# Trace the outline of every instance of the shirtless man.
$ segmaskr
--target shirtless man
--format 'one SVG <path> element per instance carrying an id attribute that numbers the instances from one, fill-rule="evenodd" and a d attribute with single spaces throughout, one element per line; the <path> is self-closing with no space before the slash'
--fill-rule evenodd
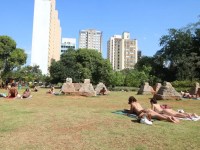
<path id="1" fill-rule="evenodd" d="M 150 109 L 143 109 L 142 107 L 133 96 L 130 96 L 128 100 L 128 104 L 130 104 L 130 109 L 129 113 L 136 113 L 136 116 L 137 114 L 140 118 L 146 114 L 148 116 L 150 115 L 152 118 L 160 120 L 164 120 L 174 123 L 178 123 L 179 121 L 179 120 L 173 117 L 165 115 L 162 115 Z"/>
<path id="2" fill-rule="evenodd" d="M 12 82 L 11 87 L 8 92 L 8 96 L 9 98 L 13 98 L 17 97 L 18 93 L 18 92 L 15 86 L 15 83 L 13 83 Z"/>
<path id="3" fill-rule="evenodd" d="M 156 99 L 152 98 L 150 101 L 152 110 L 160 114 L 164 114 L 175 117 L 184 118 L 190 118 L 192 119 L 194 117 L 198 117 L 198 115 L 194 113 L 193 114 L 189 113 L 180 113 L 168 108 L 165 109 L 161 108 L 160 104 L 158 104 Z"/>

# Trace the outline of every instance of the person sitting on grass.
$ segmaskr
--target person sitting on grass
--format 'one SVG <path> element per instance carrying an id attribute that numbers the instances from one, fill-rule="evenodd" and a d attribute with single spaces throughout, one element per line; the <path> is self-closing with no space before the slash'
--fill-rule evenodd
<path id="1" fill-rule="evenodd" d="M 99 94 L 100 95 L 105 95 L 106 90 L 104 86 L 100 91 Z"/>
<path id="2" fill-rule="evenodd" d="M 55 93 L 55 89 L 54 86 L 51 86 L 51 88 L 48 92 L 47 90 L 47 94 L 54 94 Z"/>
<path id="3" fill-rule="evenodd" d="M 13 83 L 12 82 L 11 87 L 8 92 L 8 96 L 6 97 L 10 98 L 13 98 L 20 97 L 20 96 L 16 87 L 15 83 Z"/>
<path id="4" fill-rule="evenodd" d="M 21 99 L 28 98 L 32 97 L 31 96 L 31 92 L 29 88 L 26 88 L 26 89 L 23 93 L 21 97 Z"/>
<path id="5" fill-rule="evenodd" d="M 196 95 L 197 100 L 200 96 L 200 88 L 198 88 Z"/>
<path id="6" fill-rule="evenodd" d="M 152 110 L 160 114 L 164 114 L 169 116 L 183 118 L 191 118 L 189 119 L 197 118 L 198 116 L 197 114 L 193 113 L 194 114 L 190 113 L 186 113 L 182 112 L 184 113 L 177 112 L 172 109 L 168 108 L 163 109 L 160 104 L 158 104 L 156 99 L 154 98 L 153 97 L 150 101 Z"/>
<path id="7" fill-rule="evenodd" d="M 128 100 L 128 104 L 130 104 L 130 106 L 129 115 L 130 113 L 134 113 L 140 118 L 141 118 L 145 116 L 150 116 L 154 119 L 163 120 L 174 123 L 178 123 L 180 121 L 174 117 L 169 116 L 160 114 L 150 109 L 145 109 L 139 104 L 141 103 L 138 103 L 135 97 L 131 96 L 130 96 Z"/>
<path id="8" fill-rule="evenodd" d="M 34 84 L 33 90 L 34 92 L 38 92 L 38 90 L 36 86 Z"/>

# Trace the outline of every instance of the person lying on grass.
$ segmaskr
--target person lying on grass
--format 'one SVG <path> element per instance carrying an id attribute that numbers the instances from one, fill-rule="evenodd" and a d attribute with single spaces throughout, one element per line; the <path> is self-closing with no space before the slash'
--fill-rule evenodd
<path id="1" fill-rule="evenodd" d="M 147 116 L 151 116 L 151 118 L 161 120 L 163 120 L 174 123 L 178 123 L 180 121 L 174 117 L 166 115 L 163 115 L 156 112 L 150 109 L 144 109 L 137 101 L 135 97 L 131 96 L 130 96 L 128 100 L 128 104 L 130 104 L 130 107 L 129 114 L 134 113 L 140 118 L 141 118 L 145 115 Z"/>
<path id="2" fill-rule="evenodd" d="M 158 104 L 156 99 L 154 98 L 153 97 L 150 101 L 152 110 L 160 114 L 163 114 L 175 117 L 184 118 L 188 118 L 192 119 L 193 118 L 197 118 L 198 116 L 197 114 L 193 113 L 188 113 L 182 112 L 184 113 L 176 112 L 175 110 L 168 108 L 163 109 L 160 104 Z"/>

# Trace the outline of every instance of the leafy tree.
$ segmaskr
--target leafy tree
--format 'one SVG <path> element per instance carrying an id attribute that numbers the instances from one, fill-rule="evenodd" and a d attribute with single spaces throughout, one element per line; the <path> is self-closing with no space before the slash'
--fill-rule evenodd
<path id="1" fill-rule="evenodd" d="M 0 64 L 1 76 L 5 78 L 5 77 L 9 77 L 8 76 L 12 70 L 21 66 L 25 64 L 26 62 L 27 56 L 24 51 L 23 49 L 17 48 L 16 47 L 16 42 L 11 38 L 7 36 L 0 36 Z"/>
<path id="2" fill-rule="evenodd" d="M 80 49 L 76 50 L 72 49 L 69 49 L 69 50 L 62 54 L 61 57 L 60 61 L 54 62 L 52 62 L 50 69 L 50 74 L 52 78 L 52 79 L 55 83 L 62 82 L 68 77 L 71 77 L 73 80 L 73 82 L 81 82 L 86 78 L 90 78 L 92 83 L 96 84 L 99 82 L 103 82 L 106 84 L 110 84 L 111 82 L 112 72 L 112 68 L 108 60 L 103 59 L 100 53 L 95 50 L 85 49 Z"/>
<path id="3" fill-rule="evenodd" d="M 120 86 L 124 85 L 125 78 L 125 74 L 121 73 L 123 72 L 116 71 L 114 72 L 113 73 L 111 83 L 113 86 Z"/>
<path id="4" fill-rule="evenodd" d="M 15 70 L 11 72 L 10 72 L 9 76 L 13 78 L 16 78 L 21 81 L 30 82 L 39 82 L 43 80 L 43 78 L 42 71 L 40 70 L 38 65 L 34 66 L 25 66 L 16 70 Z"/>
<path id="5" fill-rule="evenodd" d="M 125 85 L 129 86 L 138 87 L 143 83 L 143 82 L 148 81 L 148 77 L 150 76 L 143 71 L 139 71 L 134 69 L 133 68 L 129 74 L 127 74 L 125 81 Z"/>
<path id="6" fill-rule="evenodd" d="M 193 63 L 186 60 L 191 57 L 191 51 L 193 47 L 192 36 L 193 36 L 190 30 L 185 31 L 173 29 L 170 29 L 169 31 L 169 35 L 165 35 L 161 37 L 160 41 L 160 45 L 162 46 L 161 50 L 160 50 L 155 54 L 154 59 L 155 57 L 154 61 L 157 62 L 159 70 L 160 70 L 165 74 L 161 74 L 164 76 L 160 76 L 163 80 L 172 81 L 176 80 L 177 79 L 180 77 L 180 72 L 182 72 L 182 74 L 181 76 L 183 77 L 187 75 L 188 79 L 192 77 L 188 74 L 193 71 L 189 67 L 188 69 L 183 71 L 182 69 L 189 65 L 190 67 L 192 64 Z M 184 72 L 184 76 L 183 74 Z"/>
<path id="7" fill-rule="evenodd" d="M 140 57 L 142 58 L 136 63 L 135 68 L 136 69 L 140 71 L 141 71 L 145 68 L 143 67 L 146 66 L 152 67 L 154 63 L 153 61 L 154 61 L 153 57 L 146 56 L 142 56 L 144 57 Z"/>

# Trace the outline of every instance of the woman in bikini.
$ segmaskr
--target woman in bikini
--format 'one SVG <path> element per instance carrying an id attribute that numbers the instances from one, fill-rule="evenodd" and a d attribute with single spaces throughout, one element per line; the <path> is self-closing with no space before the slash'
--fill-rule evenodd
<path id="1" fill-rule="evenodd" d="M 197 114 L 193 113 L 183 113 L 177 112 L 172 109 L 168 108 L 163 109 L 162 107 L 161 109 L 161 105 L 156 102 L 158 101 L 154 98 L 153 97 L 150 101 L 152 110 L 160 114 L 171 116 L 175 117 L 184 118 L 190 118 L 192 119 L 193 117 L 197 118 L 198 116 Z"/>

